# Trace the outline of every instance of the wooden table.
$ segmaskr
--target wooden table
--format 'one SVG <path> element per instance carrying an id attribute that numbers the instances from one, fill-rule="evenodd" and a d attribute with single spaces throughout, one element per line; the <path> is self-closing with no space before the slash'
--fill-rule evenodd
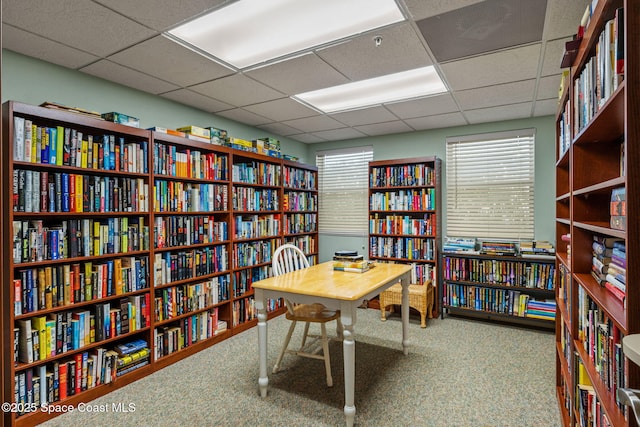
<path id="1" fill-rule="evenodd" d="M 374 267 L 364 273 L 334 271 L 332 261 L 255 282 L 251 285 L 255 291 L 255 304 L 258 312 L 259 376 L 258 382 L 261 396 L 266 398 L 268 385 L 267 362 L 267 327 L 266 298 L 284 298 L 295 303 L 321 303 L 331 309 L 341 310 L 341 319 L 344 329 L 343 350 L 344 348 L 345 414 L 347 427 L 353 426 L 356 410 L 354 403 L 355 365 L 355 346 L 354 329 L 357 308 L 366 300 L 370 300 L 384 290 L 398 282 L 402 283 L 402 343 L 404 355 L 408 354 L 408 330 L 409 320 L 408 289 L 411 266 L 403 264 L 376 263 Z"/>

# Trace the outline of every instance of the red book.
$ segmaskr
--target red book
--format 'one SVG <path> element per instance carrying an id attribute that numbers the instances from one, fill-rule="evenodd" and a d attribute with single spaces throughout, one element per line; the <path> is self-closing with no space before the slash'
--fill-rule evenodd
<path id="1" fill-rule="evenodd" d="M 71 374 L 75 375 L 75 394 L 77 394 L 81 392 L 82 388 L 81 389 L 82 379 L 82 354 L 78 352 L 75 356 L 75 372 Z"/>
<path id="2" fill-rule="evenodd" d="M 59 366 L 59 396 L 61 401 L 67 398 L 67 363 L 60 363 Z"/>
<path id="3" fill-rule="evenodd" d="M 604 284 L 605 288 L 609 290 L 612 295 L 616 297 L 619 301 L 624 302 L 626 295 L 623 291 L 614 285 L 607 281 Z"/>

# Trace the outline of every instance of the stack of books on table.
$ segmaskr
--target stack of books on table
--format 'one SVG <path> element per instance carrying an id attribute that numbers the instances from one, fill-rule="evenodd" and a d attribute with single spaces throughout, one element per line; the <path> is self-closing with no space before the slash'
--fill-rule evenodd
<path id="1" fill-rule="evenodd" d="M 334 254 L 333 261 L 333 269 L 336 271 L 343 271 L 363 273 L 369 270 L 373 266 L 373 262 L 364 259 L 363 255 L 359 255 L 354 251 L 339 251 Z"/>
<path id="2" fill-rule="evenodd" d="M 542 259 L 551 260 L 555 259 L 555 249 L 553 245 L 547 241 L 532 241 L 530 242 L 520 242 L 519 248 L 520 254 L 523 258 Z"/>
<path id="3" fill-rule="evenodd" d="M 545 300 L 543 301 L 530 299 L 527 304 L 526 317 L 548 320 L 555 320 L 556 308 L 556 304 L 555 300 Z"/>

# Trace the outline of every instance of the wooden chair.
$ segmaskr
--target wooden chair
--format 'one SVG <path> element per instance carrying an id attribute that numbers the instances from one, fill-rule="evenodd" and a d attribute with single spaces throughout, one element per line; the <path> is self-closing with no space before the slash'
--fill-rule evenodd
<path id="1" fill-rule="evenodd" d="M 417 310 L 421 316 L 421 327 L 426 328 L 426 318 L 432 318 L 432 313 L 434 301 L 434 290 L 430 280 L 422 284 L 409 284 L 409 306 Z M 379 299 L 381 314 L 381 320 L 386 322 L 386 307 L 391 306 L 390 312 L 393 312 L 393 305 L 402 305 L 402 288 L 400 284 L 395 284 L 380 294 Z"/>
<path id="2" fill-rule="evenodd" d="M 286 318 L 292 322 L 281 351 L 273 369 L 273 373 L 278 372 L 285 352 L 295 354 L 299 356 L 323 360 L 325 364 L 327 384 L 330 388 L 333 384 L 332 379 L 328 344 L 329 340 L 326 331 L 326 323 L 335 320 L 338 324 L 338 334 L 341 335 L 342 327 L 340 320 L 340 312 L 327 309 L 323 304 L 294 304 L 285 300 L 287 308 Z M 305 255 L 297 246 L 290 244 L 284 244 L 275 251 L 272 262 L 272 267 L 274 276 L 304 268 L 309 267 L 309 263 Z M 289 350 L 288 346 L 298 321 L 305 323 L 301 346 L 297 350 Z M 321 335 L 309 334 L 310 323 L 320 323 Z M 319 340 L 322 345 L 322 354 L 318 354 L 319 349 L 311 352 L 314 343 Z M 307 344 L 307 338 L 314 339 Z"/>

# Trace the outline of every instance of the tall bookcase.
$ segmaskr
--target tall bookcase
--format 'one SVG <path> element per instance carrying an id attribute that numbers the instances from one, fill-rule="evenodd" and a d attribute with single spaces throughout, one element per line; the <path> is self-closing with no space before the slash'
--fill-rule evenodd
<path id="1" fill-rule="evenodd" d="M 435 301 L 432 316 L 438 316 L 440 297 L 437 286 L 437 274 L 441 224 L 440 213 L 440 185 L 441 159 L 434 157 L 418 157 L 412 158 L 369 162 L 369 258 L 375 261 L 409 263 L 413 266 L 412 279 L 416 285 L 431 281 Z"/>
<path id="2" fill-rule="evenodd" d="M 639 204 L 636 196 L 640 188 L 640 174 L 637 165 L 640 160 L 640 101 L 640 3 L 626 0 L 600 0 L 594 7 L 579 48 L 565 81 L 557 118 L 556 204 L 557 266 L 558 275 L 556 336 L 557 396 L 564 426 L 582 425 L 588 417 L 593 417 L 603 426 L 605 418 L 613 426 L 636 426 L 629 409 L 617 403 L 616 391 L 620 387 L 640 388 L 640 369 L 622 355 L 621 337 L 640 332 L 640 290 L 636 285 L 640 277 Z M 624 300 L 609 290 L 608 278 L 601 285 L 592 273 L 595 258 L 608 262 L 625 263 L 626 290 Z M 616 50 L 609 57 L 609 41 L 624 40 L 623 80 L 616 75 Z M 626 218 L 612 217 L 612 196 L 622 191 L 626 194 Z M 620 240 L 616 247 L 602 257 L 594 256 L 594 240 Z M 584 406 L 585 401 L 593 402 L 591 407 Z"/>
<path id="3" fill-rule="evenodd" d="M 17 352 L 5 351 L 2 361 L 2 396 L 22 413 L 3 411 L 3 425 L 31 426 L 60 414 L 41 411 L 39 403 L 76 406 L 123 386 L 255 325 L 251 282 L 270 275 L 271 253 L 286 239 L 302 246 L 311 258 L 317 257 L 316 206 L 317 174 L 314 167 L 172 135 L 120 125 L 82 115 L 9 101 L 3 104 L 1 167 L 2 247 L 2 347 Z M 118 372 L 115 347 L 140 339 L 148 350 L 147 362 L 128 372 Z M 88 364 L 109 359 L 113 364 L 112 375 L 92 376 Z M 285 312 L 281 301 L 270 301 L 270 318 Z M 284 220 L 297 221 L 302 214 L 306 221 L 302 230 L 291 230 L 295 223 L 284 226 Z M 64 375 L 76 384 L 60 395 Z M 283 215 L 283 194 L 295 200 Z M 294 180 L 283 186 L 283 166 Z M 47 139 L 56 150 L 43 155 Z M 27 152 L 27 145 L 39 148 Z M 35 337 L 39 347 L 34 354 Z"/>

